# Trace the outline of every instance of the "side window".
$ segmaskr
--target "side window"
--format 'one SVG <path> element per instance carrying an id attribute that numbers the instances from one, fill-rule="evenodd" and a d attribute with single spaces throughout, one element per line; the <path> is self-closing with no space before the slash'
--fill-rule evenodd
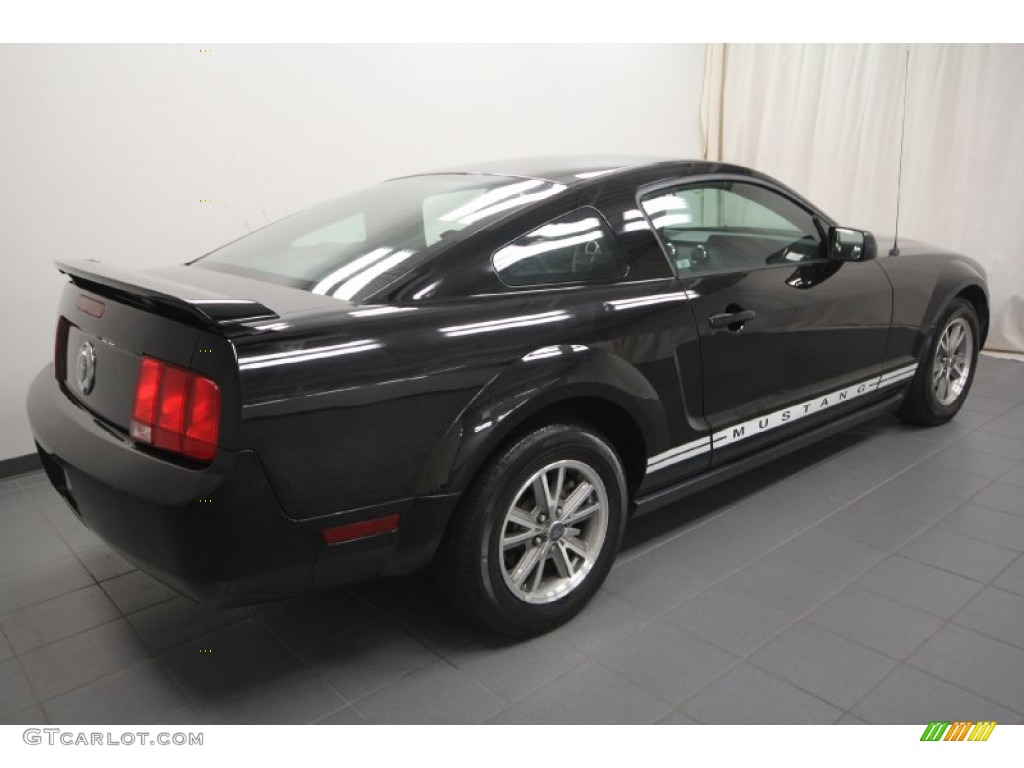
<path id="1" fill-rule="evenodd" d="M 512 287 L 552 284 L 607 281 L 623 277 L 627 270 L 625 261 L 599 212 L 592 208 L 581 208 L 545 224 L 496 251 L 492 258 L 493 268 L 503 283 Z"/>
<path id="2" fill-rule="evenodd" d="M 645 196 L 640 202 L 680 274 L 747 270 L 777 264 L 790 264 L 825 258 L 824 241 L 812 215 L 802 207 L 776 192 L 757 185 L 738 182 L 715 182 L 658 191 Z"/>

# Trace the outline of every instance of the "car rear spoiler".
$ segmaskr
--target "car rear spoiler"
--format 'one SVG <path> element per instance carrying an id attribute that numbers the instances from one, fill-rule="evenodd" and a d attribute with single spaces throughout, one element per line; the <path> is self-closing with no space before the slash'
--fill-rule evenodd
<path id="1" fill-rule="evenodd" d="M 54 262 L 60 271 L 68 276 L 74 284 L 166 316 L 174 317 L 194 325 L 198 323 L 206 327 L 217 329 L 243 322 L 279 318 L 275 312 L 256 301 L 239 299 L 141 272 L 132 271 L 89 260 L 59 260 Z"/>

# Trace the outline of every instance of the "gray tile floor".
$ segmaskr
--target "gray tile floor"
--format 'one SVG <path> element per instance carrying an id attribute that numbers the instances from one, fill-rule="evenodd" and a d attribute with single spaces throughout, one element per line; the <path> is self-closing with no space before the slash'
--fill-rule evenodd
<path id="1" fill-rule="evenodd" d="M 516 644 L 482 633 L 453 613 L 425 576 L 380 581 L 253 608 L 218 611 L 197 607 L 126 563 L 77 522 L 38 473 L 0 482 L 0 722 L 7 723 L 514 723 L 833 723 L 922 723 L 937 718 L 1024 721 L 1024 363 L 983 357 L 972 394 L 957 420 L 939 429 L 914 429 L 889 416 L 775 462 L 743 478 L 632 523 L 624 550 L 605 586 L 581 617 L 547 636 Z"/>

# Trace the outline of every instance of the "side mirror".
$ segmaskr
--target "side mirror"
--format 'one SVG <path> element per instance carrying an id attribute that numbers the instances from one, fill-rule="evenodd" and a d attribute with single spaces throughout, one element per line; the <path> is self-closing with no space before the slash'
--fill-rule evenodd
<path id="1" fill-rule="evenodd" d="M 875 238 L 870 232 L 838 227 L 832 227 L 829 231 L 829 258 L 844 261 L 864 261 L 876 258 L 877 254 L 877 246 Z"/>

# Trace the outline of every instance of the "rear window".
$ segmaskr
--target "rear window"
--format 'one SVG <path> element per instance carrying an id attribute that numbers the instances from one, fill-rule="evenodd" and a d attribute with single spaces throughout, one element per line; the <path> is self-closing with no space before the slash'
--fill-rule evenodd
<path id="1" fill-rule="evenodd" d="M 547 181 L 483 175 L 454 174 L 411 177 L 393 180 L 314 207 L 274 223 L 221 248 L 192 263 L 199 266 L 289 285 L 342 299 L 357 302 L 371 296 L 442 251 L 458 233 L 467 234 L 516 209 L 563 191 L 566 186 Z"/>

